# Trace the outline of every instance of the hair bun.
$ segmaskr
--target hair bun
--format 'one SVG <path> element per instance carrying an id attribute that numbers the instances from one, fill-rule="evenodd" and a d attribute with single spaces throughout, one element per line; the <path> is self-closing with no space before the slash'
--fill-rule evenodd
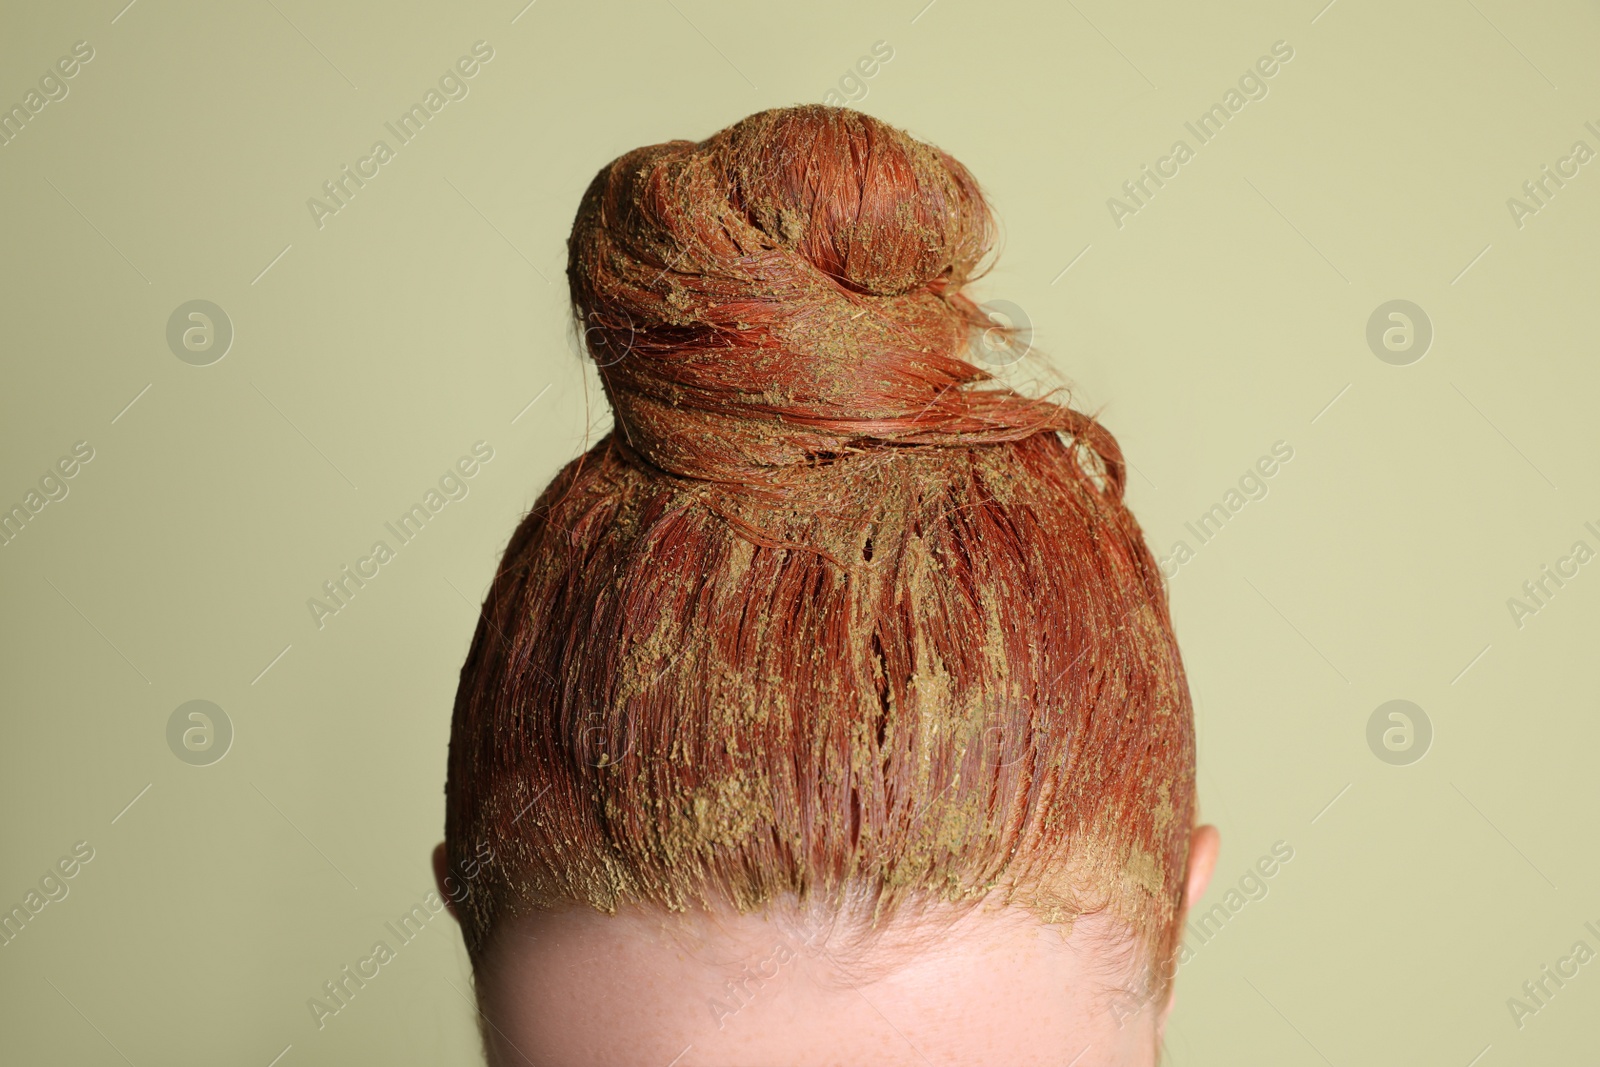
<path id="1" fill-rule="evenodd" d="M 712 139 L 713 167 L 728 184 L 728 199 L 757 229 L 848 289 L 880 296 L 903 296 L 942 278 L 958 289 L 988 248 L 991 221 L 975 181 L 961 164 L 899 130 L 859 112 L 814 106 L 766 111 L 751 116 Z"/>
<path id="2" fill-rule="evenodd" d="M 951 157 L 870 116 L 847 109 L 809 105 L 759 112 L 701 142 L 675 141 L 634 150 L 604 167 L 584 194 L 569 241 L 569 282 L 589 353 L 597 362 L 625 445 L 649 463 L 679 476 L 743 483 L 771 482 L 801 463 L 878 443 L 952 445 L 992 444 L 1057 429 L 1084 438 L 1101 456 L 1120 489 L 1120 456 L 1098 423 L 1062 405 L 996 388 L 969 388 L 993 376 L 962 356 L 975 329 L 992 325 L 960 290 L 989 247 L 994 226 L 973 176 Z"/>

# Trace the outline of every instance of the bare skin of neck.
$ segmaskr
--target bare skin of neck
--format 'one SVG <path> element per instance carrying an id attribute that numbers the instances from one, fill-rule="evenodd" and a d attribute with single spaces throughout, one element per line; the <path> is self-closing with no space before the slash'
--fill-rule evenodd
<path id="1" fill-rule="evenodd" d="M 890 930 L 864 955 L 823 926 L 766 913 L 675 916 L 639 909 L 608 916 L 584 907 L 542 912 L 508 921 L 495 935 L 477 980 L 490 1067 L 914 1067 L 1154 1067 L 1170 1003 L 1140 1003 L 1123 940 L 1107 919 L 1080 917 L 1069 932 L 1009 909 L 979 908 L 943 923 Z M 1218 849 L 1215 828 L 1201 827 L 1194 832 L 1185 898 L 1196 901 L 1203 891 Z"/>

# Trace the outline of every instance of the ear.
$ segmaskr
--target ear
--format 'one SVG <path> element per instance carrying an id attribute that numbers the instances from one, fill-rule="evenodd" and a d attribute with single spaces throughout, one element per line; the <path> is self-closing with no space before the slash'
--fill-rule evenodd
<path id="1" fill-rule="evenodd" d="M 449 870 L 446 846 L 444 842 L 439 842 L 432 854 L 432 865 L 439 896 L 444 902 L 451 915 L 459 921 L 459 917 L 452 894 L 447 890 L 447 881 Z"/>
<path id="2" fill-rule="evenodd" d="M 1183 895 L 1177 921 L 1180 929 L 1185 922 L 1190 907 L 1202 898 L 1210 881 L 1220 849 L 1220 834 L 1215 826 L 1207 824 L 1196 827 L 1192 832 Z M 1158 1042 L 1164 1031 L 1165 1024 L 1175 1002 L 1176 987 L 1174 983 L 1157 1021 Z"/>

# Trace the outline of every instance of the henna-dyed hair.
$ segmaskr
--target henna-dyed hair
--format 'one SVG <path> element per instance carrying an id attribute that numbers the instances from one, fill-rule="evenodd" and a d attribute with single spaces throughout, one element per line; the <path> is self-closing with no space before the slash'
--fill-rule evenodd
<path id="1" fill-rule="evenodd" d="M 955 159 L 874 118 L 847 109 L 808 105 L 760 112 L 701 142 L 674 141 L 633 150 L 603 168 L 585 192 L 570 236 L 568 277 L 581 329 L 615 415 L 615 429 L 556 476 L 515 532 L 490 590 L 458 686 L 449 756 L 446 839 L 451 868 L 475 872 L 458 906 L 474 963 L 507 915 L 566 904 L 761 907 L 789 894 L 814 902 L 866 901 L 874 924 L 912 904 L 972 902 L 993 893 L 1051 923 L 1106 910 L 1123 921 L 1154 964 L 1173 959 L 1194 806 L 1193 713 L 1157 567 L 1122 499 L 1125 465 L 1110 432 L 1065 404 L 1004 389 L 970 357 L 975 332 L 994 325 L 961 290 L 991 245 L 993 221 L 975 180 Z"/>

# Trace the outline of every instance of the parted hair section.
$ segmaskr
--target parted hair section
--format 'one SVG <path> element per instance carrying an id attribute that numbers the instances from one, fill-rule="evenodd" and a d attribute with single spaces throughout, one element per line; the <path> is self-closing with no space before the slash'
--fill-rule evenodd
<path id="1" fill-rule="evenodd" d="M 1122 496 L 1125 463 L 1110 433 L 1062 401 L 1009 390 L 970 358 L 976 329 L 992 326 L 963 290 L 994 238 L 991 214 L 971 173 L 945 153 L 863 113 L 805 105 L 757 113 L 700 142 L 674 141 L 633 150 L 602 169 L 583 196 L 570 238 L 568 275 L 578 322 L 615 417 L 612 431 L 558 474 L 516 530 L 489 591 L 458 686 L 449 755 L 446 843 L 452 869 L 472 864 L 457 904 L 475 963 L 507 916 L 559 906 L 759 909 L 791 895 L 814 903 L 864 902 L 869 924 L 930 904 L 1000 899 L 1052 923 L 1104 911 L 1123 921 L 1154 963 L 1172 959 L 1194 806 L 1193 713 L 1158 569 Z"/>

